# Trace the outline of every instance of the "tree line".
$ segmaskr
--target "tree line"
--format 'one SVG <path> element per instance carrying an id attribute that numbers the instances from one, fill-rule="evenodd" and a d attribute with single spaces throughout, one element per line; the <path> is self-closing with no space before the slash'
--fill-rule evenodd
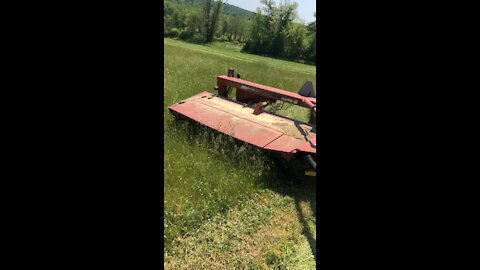
<path id="1" fill-rule="evenodd" d="M 164 36 L 176 38 L 196 43 L 208 43 L 214 41 L 229 41 L 244 45 L 242 51 L 251 53 L 295 60 L 303 60 L 309 62 L 316 62 L 316 21 L 306 25 L 295 22 L 297 15 L 297 3 L 292 3 L 288 1 L 282 1 L 277 5 L 274 0 L 259 0 L 263 8 L 257 8 L 256 14 L 249 20 L 230 15 L 222 14 L 222 6 L 224 2 L 220 0 L 197 0 L 197 4 L 187 8 L 183 5 L 168 1 L 164 1 Z"/>

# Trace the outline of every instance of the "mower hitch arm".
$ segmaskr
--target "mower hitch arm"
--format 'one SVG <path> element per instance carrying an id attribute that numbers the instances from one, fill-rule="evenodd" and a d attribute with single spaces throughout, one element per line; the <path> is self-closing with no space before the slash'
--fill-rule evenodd
<path id="1" fill-rule="evenodd" d="M 316 105 L 316 98 L 310 97 L 305 97 L 298 94 L 275 88 L 255 83 L 232 77 L 222 75 L 217 77 L 217 85 L 216 90 L 218 90 L 219 95 L 224 97 L 228 97 L 227 91 L 228 87 L 232 87 L 237 88 L 237 95 L 244 93 L 244 95 L 252 95 L 257 97 L 261 97 L 268 100 L 275 101 L 280 100 L 292 104 L 304 107 L 313 109 Z"/>

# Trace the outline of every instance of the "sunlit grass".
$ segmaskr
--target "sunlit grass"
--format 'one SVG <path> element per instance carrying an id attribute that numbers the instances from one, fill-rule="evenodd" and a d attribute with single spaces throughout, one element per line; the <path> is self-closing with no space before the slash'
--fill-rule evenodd
<path id="1" fill-rule="evenodd" d="M 175 237 L 195 231 L 205 219 L 215 214 L 226 210 L 249 196 L 261 187 L 269 177 L 274 163 L 262 152 L 245 144 L 235 142 L 232 138 L 212 132 L 206 128 L 175 120 L 168 110 L 169 106 L 202 91 L 214 92 L 216 76 L 226 74 L 227 68 L 232 67 L 241 74 L 243 79 L 295 92 L 308 80 L 315 82 L 315 67 L 279 60 L 245 54 L 226 48 L 209 47 L 165 39 L 164 60 L 164 195 L 164 228 L 165 250 L 169 249 Z M 278 111 L 279 114 L 299 118 L 305 118 L 307 112 L 293 110 L 286 105 L 283 111 Z"/>

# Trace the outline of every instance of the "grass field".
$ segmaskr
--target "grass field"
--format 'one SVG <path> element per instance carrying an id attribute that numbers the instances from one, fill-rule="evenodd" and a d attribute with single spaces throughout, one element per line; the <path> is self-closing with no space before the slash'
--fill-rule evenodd
<path id="1" fill-rule="evenodd" d="M 301 186 L 288 186 L 269 156 L 248 146 L 198 126 L 175 120 L 168 111 L 168 106 L 203 91 L 215 92 L 216 76 L 226 74 L 227 68 L 232 67 L 241 74 L 243 79 L 295 92 L 308 80 L 315 82 L 315 67 L 307 65 L 241 53 L 238 47 L 229 44 L 215 43 L 209 46 L 196 45 L 164 38 L 164 154 L 164 241 L 165 269 L 315 269 L 315 256 L 315 193 L 312 187 L 315 183 L 306 183 Z M 305 112 L 286 107 L 282 114 L 299 118 L 306 117 Z"/>

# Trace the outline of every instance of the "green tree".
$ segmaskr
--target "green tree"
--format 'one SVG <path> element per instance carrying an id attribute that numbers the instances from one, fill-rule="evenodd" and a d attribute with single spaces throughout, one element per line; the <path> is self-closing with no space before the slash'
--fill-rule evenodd
<path id="1" fill-rule="evenodd" d="M 311 61 L 316 62 L 316 20 L 315 21 L 309 24 L 307 28 L 309 32 L 310 40 L 310 44 L 307 50 L 307 53 L 306 58 Z M 315 11 L 314 16 L 316 18 L 316 13 Z"/>
<path id="2" fill-rule="evenodd" d="M 257 8 L 257 12 L 256 13 L 252 19 L 250 25 L 250 31 L 249 38 L 243 48 L 243 50 L 248 51 L 254 53 L 263 53 L 262 46 L 263 41 L 264 37 L 263 35 L 264 33 L 264 29 L 263 22 L 265 19 L 260 8 Z"/>
<path id="3" fill-rule="evenodd" d="M 194 9 L 188 14 L 187 19 L 185 32 L 184 32 L 182 37 L 180 38 L 187 40 L 197 43 L 203 42 L 202 28 L 200 23 L 202 20 L 202 14 L 200 10 Z"/>
<path id="4" fill-rule="evenodd" d="M 186 11 L 176 5 L 165 2 L 164 5 L 164 32 L 165 36 L 179 37 L 184 30 L 186 26 Z"/>
<path id="5" fill-rule="evenodd" d="M 281 55 L 284 51 L 285 41 L 289 26 L 293 23 L 292 22 L 296 17 L 296 10 L 298 6 L 297 2 L 291 3 L 288 1 L 281 1 L 279 7 L 274 9 L 274 17 L 275 25 L 274 29 L 275 29 L 273 40 L 271 48 L 271 53 L 276 56 Z"/>
<path id="6" fill-rule="evenodd" d="M 286 57 L 294 59 L 299 59 L 303 58 L 308 44 L 307 34 L 307 30 L 305 26 L 301 24 L 294 23 L 289 26 L 286 36 L 284 47 L 284 53 Z"/>
<path id="7" fill-rule="evenodd" d="M 201 6 L 203 13 L 203 22 L 205 42 L 208 43 L 212 41 L 214 36 L 217 25 L 218 20 L 221 12 L 221 8 L 223 3 L 221 0 L 201 0 Z"/>
<path id="8" fill-rule="evenodd" d="M 264 6 L 261 10 L 257 8 L 257 13 L 253 18 L 251 23 L 249 39 L 244 48 L 245 51 L 249 51 L 253 53 L 267 54 L 275 56 L 280 56 L 284 53 L 286 36 L 289 28 L 296 16 L 297 4 L 286 1 L 281 1 L 278 7 L 275 5 L 275 1 L 271 0 L 262 0 L 260 1 Z"/>

